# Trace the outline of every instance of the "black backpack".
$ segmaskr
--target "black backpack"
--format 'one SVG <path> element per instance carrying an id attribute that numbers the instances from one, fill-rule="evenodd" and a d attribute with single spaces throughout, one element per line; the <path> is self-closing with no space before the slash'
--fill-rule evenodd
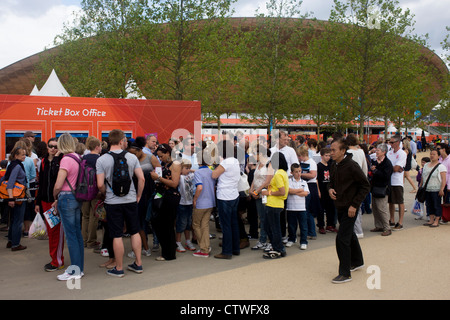
<path id="1" fill-rule="evenodd" d="M 125 150 L 118 154 L 114 152 L 109 151 L 108 153 L 113 157 L 114 161 L 113 173 L 112 180 L 112 186 L 106 181 L 113 191 L 114 195 L 121 197 L 126 196 L 129 192 L 132 181 L 129 173 L 127 161 L 125 157 L 126 152 Z"/>

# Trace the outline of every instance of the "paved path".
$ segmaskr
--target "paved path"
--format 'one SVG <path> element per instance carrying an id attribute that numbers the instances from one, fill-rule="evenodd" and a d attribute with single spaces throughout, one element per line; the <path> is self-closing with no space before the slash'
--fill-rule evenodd
<path id="1" fill-rule="evenodd" d="M 409 211 L 414 195 L 410 193 L 411 187 L 405 182 L 407 210 L 405 214 L 404 230 L 398 231 L 387 237 L 369 231 L 373 226 L 373 215 L 363 215 L 364 238 L 360 240 L 365 260 L 365 267 L 352 273 L 353 281 L 343 284 L 332 284 L 331 279 L 337 275 L 338 261 L 334 245 L 335 234 L 318 235 L 317 240 L 310 241 L 307 251 L 299 250 L 298 244 L 287 249 L 287 257 L 272 261 L 262 259 L 262 253 L 248 248 L 241 251 L 241 255 L 229 260 L 195 258 L 189 252 L 177 254 L 177 260 L 161 262 L 155 261 L 156 254 L 150 257 L 143 257 L 144 273 L 139 275 L 129 271 L 124 278 L 113 278 L 105 274 L 106 269 L 97 267 L 107 259 L 85 249 L 85 275 L 80 281 L 81 289 L 68 289 L 65 282 L 56 281 L 56 276 L 60 271 L 51 273 L 43 271 L 43 266 L 49 261 L 47 240 L 23 239 L 23 244 L 29 246 L 26 251 L 15 252 L 5 249 L 7 239 L 0 235 L 0 300 L 27 299 L 77 299 L 98 300 L 102 299 L 195 300 L 226 300 L 241 299 L 245 300 L 350 299 L 398 300 L 421 299 L 450 299 L 450 272 L 450 224 L 432 228 L 422 226 L 423 221 L 417 221 Z M 218 245 L 219 240 L 215 238 L 212 242 L 213 254 L 220 252 Z M 64 250 L 66 261 L 70 261 L 67 246 Z M 129 240 L 125 238 L 126 250 L 130 248 Z M 124 257 L 124 263 L 132 263 L 131 259 Z M 372 289 L 368 288 L 377 284 L 381 287 Z"/>

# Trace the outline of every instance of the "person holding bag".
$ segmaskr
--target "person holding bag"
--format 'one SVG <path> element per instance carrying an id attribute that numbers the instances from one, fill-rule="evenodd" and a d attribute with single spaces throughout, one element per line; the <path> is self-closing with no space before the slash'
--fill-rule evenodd
<path id="1" fill-rule="evenodd" d="M 57 138 L 52 138 L 48 140 L 47 147 L 47 154 L 40 163 L 39 186 L 36 199 L 35 212 L 39 214 L 41 212 L 43 213 L 49 210 L 54 201 L 53 190 L 58 174 L 60 162 L 63 155 L 58 151 L 57 144 Z M 52 261 L 44 266 L 44 270 L 48 272 L 59 270 L 64 267 L 64 258 L 63 254 L 64 244 L 64 232 L 60 222 L 52 228 L 49 225 L 46 219 L 44 219 L 45 225 L 46 223 L 49 242 L 49 253 Z"/>
<path id="2" fill-rule="evenodd" d="M 9 197 L 8 205 L 10 208 L 10 214 L 11 220 L 8 232 L 8 242 L 6 247 L 11 249 L 11 251 L 16 251 L 25 250 L 27 247 L 20 244 L 24 219 L 26 204 L 14 201 L 13 188 L 16 182 L 22 185 L 27 185 L 25 169 L 22 163 L 26 157 L 26 151 L 24 148 L 15 146 L 9 157 L 10 164 L 9 165 L 4 176 L 1 181 L 7 181 L 7 187 L 6 187 Z"/>
<path id="3" fill-rule="evenodd" d="M 370 169 L 371 171 L 371 182 L 372 204 L 373 213 L 375 228 L 370 230 L 372 232 L 382 232 L 381 235 L 386 236 L 391 235 L 392 232 L 389 223 L 388 196 L 390 189 L 390 183 L 393 170 L 392 163 L 386 156 L 388 149 L 387 144 L 379 144 L 376 149 L 376 159 L 372 160 Z"/>
<path id="4" fill-rule="evenodd" d="M 447 171 L 446 167 L 439 162 L 439 154 L 437 150 L 430 150 L 430 162 L 423 166 L 422 179 L 419 186 L 419 191 L 422 186 L 425 191 L 425 203 L 427 210 L 427 214 L 430 218 L 429 222 L 424 224 L 424 226 L 435 227 L 439 227 L 439 221 L 442 215 L 442 208 L 441 204 L 444 194 L 446 186 L 446 175 Z"/>

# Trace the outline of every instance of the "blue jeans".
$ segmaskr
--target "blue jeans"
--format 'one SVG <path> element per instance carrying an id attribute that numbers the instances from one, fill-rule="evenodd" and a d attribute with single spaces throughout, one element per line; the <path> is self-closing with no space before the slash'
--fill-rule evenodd
<path id="1" fill-rule="evenodd" d="M 220 224 L 222 231 L 223 235 L 222 246 L 222 254 L 226 255 L 239 254 L 240 252 L 240 235 L 238 221 L 238 210 L 239 196 L 235 200 L 223 200 L 217 199 L 217 207 L 219 216 Z"/>
<path id="2" fill-rule="evenodd" d="M 288 241 L 296 242 L 297 225 L 298 223 L 300 230 L 300 244 L 308 244 L 307 238 L 308 230 L 308 224 L 307 219 L 308 211 L 295 211 L 287 210 L 288 233 Z"/>
<path id="3" fill-rule="evenodd" d="M 266 223 L 266 230 L 270 239 L 272 246 L 273 250 L 280 252 L 280 253 L 285 252 L 285 248 L 282 242 L 282 239 L 280 223 L 280 214 L 283 210 L 283 208 L 276 208 L 267 206 L 266 217 L 265 221 Z"/>
<path id="4" fill-rule="evenodd" d="M 268 242 L 267 241 L 267 233 L 265 229 L 266 206 L 266 205 L 262 203 L 262 199 L 258 198 L 260 199 L 256 199 L 256 204 L 257 212 L 259 217 L 260 225 L 260 231 L 259 242 L 264 243 Z"/>
<path id="5" fill-rule="evenodd" d="M 81 231 L 81 203 L 76 200 L 74 195 L 70 192 L 60 192 L 58 199 L 57 209 L 60 215 L 66 238 L 66 242 L 69 250 L 71 265 L 77 265 L 82 273 L 84 269 L 84 243 Z"/>
<path id="6" fill-rule="evenodd" d="M 19 205 L 15 204 L 14 208 L 10 209 L 10 216 L 11 218 L 10 227 L 8 231 L 8 240 L 11 241 L 12 248 L 19 246 L 22 235 L 22 230 L 24 219 L 24 215 L 26 210 L 27 204 L 26 202 L 23 202 Z"/>

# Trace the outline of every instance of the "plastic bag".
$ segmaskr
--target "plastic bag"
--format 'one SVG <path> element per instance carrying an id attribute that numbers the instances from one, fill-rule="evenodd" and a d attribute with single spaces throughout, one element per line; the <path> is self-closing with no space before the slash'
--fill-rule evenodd
<path id="1" fill-rule="evenodd" d="M 416 200 L 415 200 L 411 209 L 411 213 L 419 217 L 423 217 L 424 215 L 424 204 Z"/>
<path id="2" fill-rule="evenodd" d="M 29 230 L 29 238 L 41 240 L 45 240 L 48 239 L 47 229 L 45 224 L 40 214 L 36 214 L 36 216 Z"/>

